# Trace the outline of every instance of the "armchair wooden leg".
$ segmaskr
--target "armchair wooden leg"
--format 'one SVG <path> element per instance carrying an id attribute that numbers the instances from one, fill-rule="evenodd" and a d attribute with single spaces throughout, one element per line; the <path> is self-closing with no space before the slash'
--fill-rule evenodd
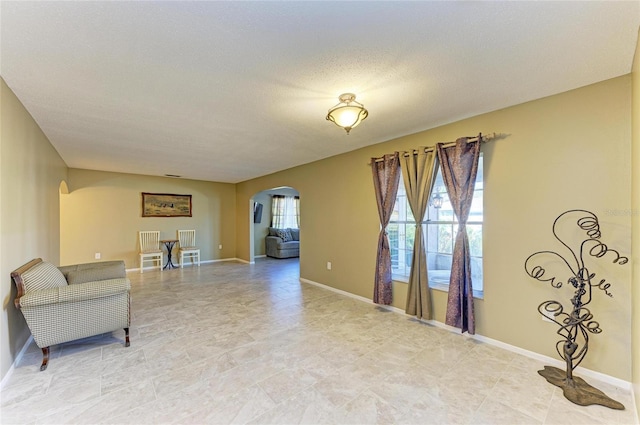
<path id="1" fill-rule="evenodd" d="M 40 369 L 40 371 L 43 371 L 47 369 L 49 358 L 50 351 L 50 347 L 44 347 L 43 349 L 42 347 L 43 356 L 43 360 Z"/>
<path id="2" fill-rule="evenodd" d="M 130 345 L 129 330 L 128 326 L 127 328 L 124 328 L 125 334 L 125 347 L 129 347 Z"/>

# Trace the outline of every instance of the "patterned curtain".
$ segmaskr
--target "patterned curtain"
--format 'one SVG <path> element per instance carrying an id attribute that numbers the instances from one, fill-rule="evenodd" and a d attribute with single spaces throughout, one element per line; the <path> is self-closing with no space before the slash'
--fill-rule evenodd
<path id="1" fill-rule="evenodd" d="M 395 204 L 400 174 L 399 153 L 384 155 L 382 161 L 376 161 L 373 157 L 371 161 L 375 193 L 381 226 L 378 243 L 373 301 L 378 304 L 390 305 L 392 301 L 392 283 L 390 246 L 386 228 L 388 224 Z"/>
<path id="2" fill-rule="evenodd" d="M 460 328 L 463 333 L 467 331 L 471 334 L 475 334 L 475 325 L 469 242 L 466 229 L 466 224 L 472 203 L 480 153 L 480 141 L 467 143 L 467 138 L 459 138 L 454 146 L 444 148 L 442 144 L 437 144 L 437 151 L 442 171 L 443 178 L 451 204 L 458 221 L 458 228 L 455 241 L 451 272 L 445 324 Z"/>
<path id="3" fill-rule="evenodd" d="M 423 220 L 427 209 L 429 197 L 434 185 L 438 161 L 435 151 L 425 152 L 422 147 L 417 153 L 404 154 L 400 158 L 400 162 L 408 201 L 416 222 L 413 255 L 407 295 L 406 313 L 420 318 L 431 319 L 431 302 L 428 281 L 426 251 L 423 234 L 423 226 L 420 224 Z"/>

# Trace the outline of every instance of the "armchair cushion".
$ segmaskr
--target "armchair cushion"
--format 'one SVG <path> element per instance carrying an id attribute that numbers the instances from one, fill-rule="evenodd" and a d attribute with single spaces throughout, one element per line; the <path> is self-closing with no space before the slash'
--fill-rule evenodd
<path id="1" fill-rule="evenodd" d="M 93 299 L 106 297 L 122 293 L 127 293 L 131 290 L 131 285 L 129 280 L 125 278 L 120 278 L 116 279 L 87 282 L 82 284 L 70 285 L 64 288 L 59 289 L 60 297 L 60 302 L 73 302 Z"/>
<path id="2" fill-rule="evenodd" d="M 46 262 L 41 262 L 39 263 L 22 274 L 22 278 L 25 292 L 37 291 L 52 288 L 67 287 L 67 282 L 62 272 L 55 266 Z"/>
<path id="3" fill-rule="evenodd" d="M 85 282 L 99 281 L 111 279 L 118 277 L 122 278 L 126 277 L 126 273 L 124 266 L 121 262 L 112 262 L 103 266 L 74 270 L 69 271 L 66 276 L 69 285 L 87 283 Z"/>

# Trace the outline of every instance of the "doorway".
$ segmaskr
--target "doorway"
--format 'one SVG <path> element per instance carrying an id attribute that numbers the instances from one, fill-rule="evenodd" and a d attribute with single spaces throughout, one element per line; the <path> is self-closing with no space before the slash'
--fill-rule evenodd
<path id="1" fill-rule="evenodd" d="M 250 200 L 249 210 L 250 230 L 249 234 L 250 260 L 252 264 L 257 260 L 273 258 L 267 256 L 267 236 L 274 232 L 274 198 L 280 198 L 284 197 L 292 199 L 296 198 L 297 207 L 299 214 L 301 202 L 299 197 L 299 193 L 294 187 L 277 187 L 259 192 L 252 196 Z M 293 238 L 298 238 L 298 251 L 301 244 L 299 239 L 300 229 L 298 222 L 287 221 L 286 228 L 292 228 Z M 276 227 L 286 227 L 276 223 Z M 279 199 L 276 199 L 276 209 L 278 205 Z M 290 255 L 291 251 L 287 251 Z"/>

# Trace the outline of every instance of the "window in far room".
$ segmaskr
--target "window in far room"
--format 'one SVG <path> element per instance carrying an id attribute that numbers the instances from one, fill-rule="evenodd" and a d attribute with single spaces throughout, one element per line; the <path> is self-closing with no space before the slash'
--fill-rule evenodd
<path id="1" fill-rule="evenodd" d="M 299 228 L 299 221 L 300 217 L 299 212 L 299 197 L 278 195 L 273 195 L 272 200 L 272 227 L 281 229 L 290 228 L 296 229 Z"/>

